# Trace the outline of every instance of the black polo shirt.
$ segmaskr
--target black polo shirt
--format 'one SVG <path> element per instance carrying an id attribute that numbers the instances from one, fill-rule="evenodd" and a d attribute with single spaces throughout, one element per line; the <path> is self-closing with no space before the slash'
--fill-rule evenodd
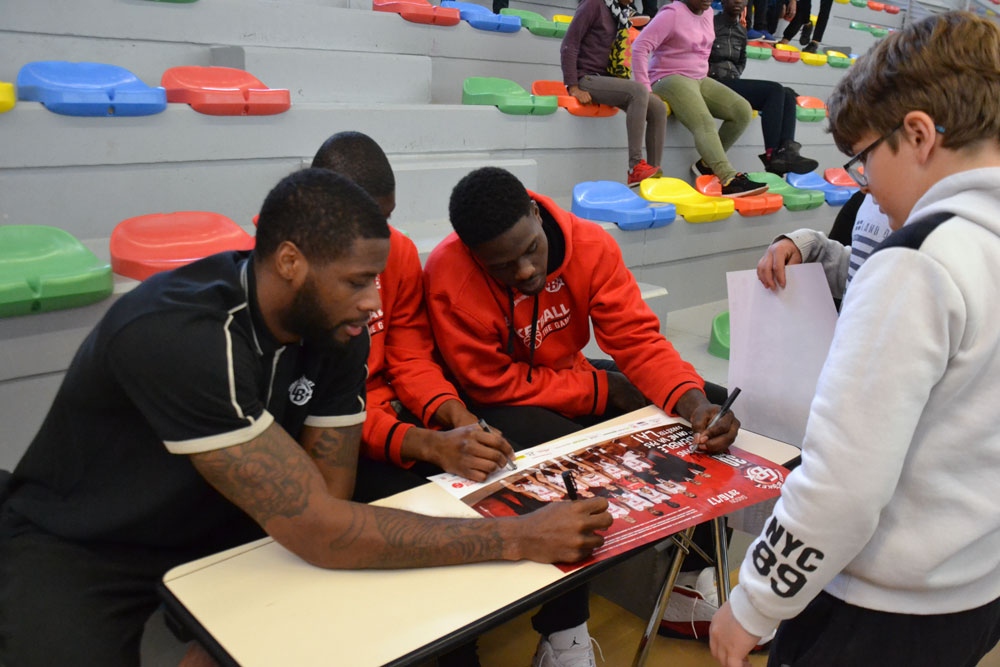
<path id="1" fill-rule="evenodd" d="M 344 348 L 308 343 L 280 346 L 265 328 L 258 309 L 249 253 L 218 254 L 173 271 L 155 275 L 117 301 L 78 350 L 44 423 L 14 472 L 12 493 L 5 504 L 6 523 L 28 524 L 66 539 L 212 551 L 262 536 L 261 528 L 206 483 L 185 456 L 249 442 L 276 421 L 295 439 L 304 425 L 330 428 L 363 423 L 368 336 L 356 337 Z"/>

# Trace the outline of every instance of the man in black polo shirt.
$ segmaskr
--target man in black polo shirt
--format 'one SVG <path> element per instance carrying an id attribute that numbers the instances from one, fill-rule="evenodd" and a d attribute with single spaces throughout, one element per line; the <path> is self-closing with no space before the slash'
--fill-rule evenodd
<path id="1" fill-rule="evenodd" d="M 171 566 L 267 534 L 306 561 L 329 568 L 381 568 L 425 566 L 498 559 L 572 562 L 586 556 L 603 541 L 594 531 L 610 524 L 605 501 L 554 504 L 515 521 L 438 519 L 351 503 L 361 428 L 365 418 L 364 390 L 368 349 L 367 320 L 380 305 L 374 278 L 385 268 L 390 232 L 376 204 L 357 186 L 327 170 L 311 169 L 288 176 L 270 192 L 260 212 L 256 249 L 251 253 L 224 253 L 151 278 L 118 301 L 80 347 L 40 431 L 15 470 L 0 511 L 0 663 L 10 667 L 67 665 L 138 665 L 142 625 L 158 604 L 154 586 Z"/>

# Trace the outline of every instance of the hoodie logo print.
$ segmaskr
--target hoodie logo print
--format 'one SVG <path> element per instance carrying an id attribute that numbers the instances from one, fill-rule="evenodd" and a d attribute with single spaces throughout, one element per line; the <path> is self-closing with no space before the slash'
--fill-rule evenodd
<path id="1" fill-rule="evenodd" d="M 546 308 L 539 313 L 536 329 L 534 346 L 537 350 L 549 334 L 567 327 L 571 319 L 571 311 L 566 303 L 561 303 Z M 517 329 L 517 333 L 526 347 L 530 347 L 531 325 Z"/>

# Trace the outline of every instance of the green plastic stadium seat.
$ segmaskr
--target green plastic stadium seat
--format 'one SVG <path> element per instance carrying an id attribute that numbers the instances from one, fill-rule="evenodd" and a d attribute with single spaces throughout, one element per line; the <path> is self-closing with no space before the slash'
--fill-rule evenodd
<path id="1" fill-rule="evenodd" d="M 495 106 L 504 113 L 518 115 L 546 115 L 554 113 L 559 107 L 556 96 L 534 96 L 514 81 L 495 77 L 468 77 L 463 84 L 462 103 L 470 105 L 486 105 Z"/>
<path id="2" fill-rule="evenodd" d="M 730 357 L 730 328 L 729 311 L 725 311 L 715 316 L 712 323 L 708 351 L 711 355 L 728 360 Z"/>
<path id="3" fill-rule="evenodd" d="M 527 29 L 533 34 L 548 37 L 554 37 L 560 39 L 565 35 L 568 29 L 569 23 L 552 21 L 535 12 L 508 8 L 503 8 L 500 12 L 501 15 L 514 16 L 520 17 L 522 26 Z"/>
<path id="4" fill-rule="evenodd" d="M 786 209 L 793 211 L 809 210 L 821 206 L 825 201 L 825 193 L 818 190 L 806 190 L 793 187 L 779 175 L 768 172 L 753 172 L 748 174 L 748 178 L 753 181 L 769 185 L 768 192 L 781 195 Z"/>
<path id="5" fill-rule="evenodd" d="M 112 293 L 113 279 L 110 265 L 102 262 L 76 238 L 64 230 L 49 226 L 33 225 L 0 225 L 0 318 L 71 308 L 90 304 L 105 298 Z"/>

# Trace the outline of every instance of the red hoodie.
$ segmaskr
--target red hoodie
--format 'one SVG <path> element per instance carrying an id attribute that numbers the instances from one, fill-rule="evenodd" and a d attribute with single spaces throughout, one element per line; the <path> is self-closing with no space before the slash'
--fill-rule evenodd
<path id="1" fill-rule="evenodd" d="M 403 461 L 399 455 L 404 435 L 414 425 L 401 422 L 389 403 L 397 399 L 426 425 L 444 401 L 458 398 L 456 389 L 445 378 L 433 355 L 433 340 L 423 302 L 423 281 L 419 257 L 414 243 L 395 228 L 391 228 L 389 257 L 385 271 L 378 276 L 377 282 L 383 309 L 372 314 L 368 326 L 371 339 L 371 347 L 368 361 L 369 375 L 366 385 L 367 399 L 367 416 L 363 429 L 362 439 L 366 454 L 375 460 L 388 461 L 403 467 L 413 466 L 413 461 Z"/>
<path id="2" fill-rule="evenodd" d="M 608 396 L 607 374 L 594 368 L 581 352 L 589 341 L 591 321 L 598 345 L 615 360 L 619 368 L 645 396 L 669 413 L 680 397 L 690 389 L 703 390 L 704 381 L 659 332 L 659 319 L 642 299 L 640 291 L 614 239 L 598 226 L 559 208 L 551 199 L 529 192 L 530 196 L 555 219 L 566 240 L 563 264 L 549 271 L 546 287 L 538 296 L 538 316 L 533 357 L 529 345 L 534 298 L 514 291 L 513 329 L 517 332 L 512 355 L 508 354 L 510 300 L 508 288 L 491 277 L 454 232 L 435 248 L 425 264 L 427 307 L 438 348 L 458 382 L 476 402 L 491 405 L 530 405 L 548 408 L 569 417 L 604 414 Z"/>

